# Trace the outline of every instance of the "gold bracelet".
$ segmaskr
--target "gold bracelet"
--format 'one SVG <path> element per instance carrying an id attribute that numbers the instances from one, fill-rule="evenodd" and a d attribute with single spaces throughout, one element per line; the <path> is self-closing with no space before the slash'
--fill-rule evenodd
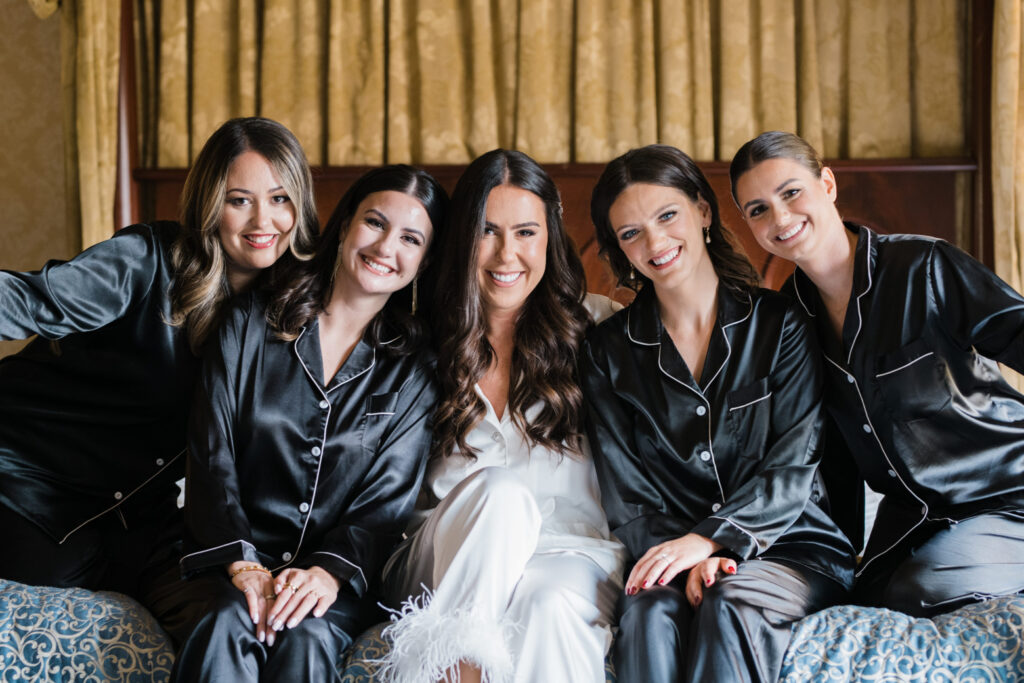
<path id="1" fill-rule="evenodd" d="M 229 578 L 233 578 L 241 573 L 252 571 L 259 571 L 267 574 L 271 574 L 270 570 L 263 566 L 258 564 L 244 566 L 230 573 Z"/>

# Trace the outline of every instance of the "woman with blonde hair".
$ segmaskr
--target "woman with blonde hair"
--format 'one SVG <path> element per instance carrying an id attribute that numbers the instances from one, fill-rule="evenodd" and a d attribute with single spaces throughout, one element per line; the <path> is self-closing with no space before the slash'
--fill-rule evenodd
<path id="1" fill-rule="evenodd" d="M 190 170 L 183 192 L 180 223 L 160 222 L 130 226 L 66 262 L 50 261 L 38 272 L 0 272 L 0 340 L 39 336 L 20 352 L 0 361 L 0 537 L 11 550 L 0 557 L 0 577 L 27 583 L 115 590 L 145 599 L 145 583 L 174 557 L 174 544 L 181 532 L 176 481 L 184 475 L 185 426 L 200 363 L 197 355 L 214 330 L 231 295 L 274 283 L 272 267 L 279 260 L 308 259 L 318 227 L 308 163 L 296 138 L 280 124 L 260 117 L 226 121 L 207 141 Z"/>

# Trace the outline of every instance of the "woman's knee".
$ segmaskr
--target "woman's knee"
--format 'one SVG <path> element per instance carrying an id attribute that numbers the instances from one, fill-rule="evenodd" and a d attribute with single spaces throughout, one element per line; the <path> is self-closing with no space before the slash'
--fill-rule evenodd
<path id="1" fill-rule="evenodd" d="M 691 615 L 690 608 L 682 591 L 672 586 L 663 586 L 645 590 L 626 598 L 619 624 L 620 634 L 664 634 L 658 637 L 667 637 L 679 629 Z"/>

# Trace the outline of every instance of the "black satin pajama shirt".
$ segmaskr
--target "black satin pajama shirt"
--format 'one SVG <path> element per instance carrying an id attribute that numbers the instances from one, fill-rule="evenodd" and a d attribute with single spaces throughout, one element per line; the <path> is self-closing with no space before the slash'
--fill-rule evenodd
<path id="1" fill-rule="evenodd" d="M 190 429 L 186 505 L 187 553 L 180 564 L 186 574 L 242 560 L 262 564 L 276 572 L 288 566 L 325 568 L 356 596 L 363 596 L 407 523 L 418 493 L 431 438 L 428 420 L 436 399 L 432 364 L 424 353 L 397 358 L 361 340 L 334 377 L 324 385 L 318 325 L 315 321 L 293 341 L 280 341 L 268 326 L 259 297 L 254 295 L 231 312 L 206 356 Z"/>
<path id="2" fill-rule="evenodd" d="M 652 289 L 640 293 L 635 302 L 590 333 L 582 355 L 581 379 L 589 406 L 590 436 L 602 490 L 602 500 L 614 534 L 626 544 L 634 562 L 654 545 L 693 532 L 718 542 L 738 559 L 751 559 L 770 550 L 842 582 L 851 578 L 851 547 L 819 505 L 823 491 L 816 477 L 822 419 L 819 361 L 803 315 L 789 299 L 763 289 L 739 299 L 720 286 L 718 320 L 711 337 L 700 382 L 696 382 L 661 323 Z"/>
<path id="3" fill-rule="evenodd" d="M 975 259 L 942 240 L 912 235 L 879 235 L 865 227 L 846 224 L 857 236 L 853 286 L 840 341 L 836 336 L 814 285 L 799 269 L 783 289 L 796 297 L 819 328 L 826 382 L 825 402 L 860 472 L 872 488 L 885 495 L 858 574 L 875 572 L 875 565 L 891 564 L 938 529 L 954 529 L 966 521 L 993 512 L 1016 517 L 1022 529 L 1000 547 L 961 541 L 972 558 L 956 560 L 977 573 L 989 554 L 993 574 L 1017 574 L 1024 566 L 1005 563 L 1024 561 L 1024 519 L 1024 398 L 1004 381 L 995 360 L 1024 372 L 1024 298 Z M 961 594 L 982 589 L 967 575 L 959 577 Z M 831 488 L 858 486 L 854 481 L 829 483 Z"/>
<path id="4" fill-rule="evenodd" d="M 677 681 L 777 681 L 793 623 L 809 613 L 840 601 L 852 582 L 853 556 L 851 545 L 826 513 L 817 471 L 822 425 L 820 365 L 811 330 L 795 302 L 775 292 L 757 290 L 738 295 L 719 286 L 717 315 L 700 380 L 694 378 L 662 325 L 653 288 L 643 289 L 632 304 L 590 332 L 581 355 L 581 381 L 588 407 L 589 436 L 610 526 L 635 561 L 657 544 L 695 532 L 724 546 L 721 553 L 739 560 L 736 575 L 721 575 L 696 608 L 691 608 L 683 591 L 688 571 L 666 585 L 647 588 L 626 597 L 614 647 L 615 666 L 623 683 L 673 683 Z"/>
<path id="5" fill-rule="evenodd" d="M 19 339 L 39 335 L 20 352 L 0 360 L 0 505 L 29 520 L 57 543 L 63 543 L 94 520 L 116 511 L 129 530 L 137 517 L 158 508 L 174 512 L 177 489 L 173 482 L 183 475 L 187 412 L 200 362 L 189 350 L 184 330 L 166 324 L 170 314 L 169 294 L 175 277 L 168 252 L 180 228 L 172 222 L 128 227 L 67 262 L 51 261 L 36 273 L 0 272 L 0 339 Z M 35 580 L 33 565 L 40 568 L 53 559 L 22 551 L 24 556 L 9 552 L 7 562 L 24 563 L 23 580 Z M 40 573 L 39 581 L 57 580 Z M 157 530 L 144 530 L 151 538 Z"/>

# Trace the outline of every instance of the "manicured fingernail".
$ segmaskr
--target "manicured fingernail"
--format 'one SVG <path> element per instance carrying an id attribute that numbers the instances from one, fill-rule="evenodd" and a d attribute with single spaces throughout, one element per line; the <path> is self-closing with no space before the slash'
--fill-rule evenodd
<path id="1" fill-rule="evenodd" d="M 735 574 L 736 572 L 736 568 L 732 566 L 727 566 L 725 569 L 726 572 L 730 574 Z"/>
<path id="2" fill-rule="evenodd" d="M 260 642 L 264 642 L 266 637 L 264 631 L 260 630 L 258 633 L 258 639 Z"/>
<path id="3" fill-rule="evenodd" d="M 650 586 L 650 580 L 648 580 L 643 583 L 643 587 L 646 588 Z"/>
<path id="4" fill-rule="evenodd" d="M 275 631 L 280 631 L 284 628 L 284 624 L 283 622 L 279 620 L 274 623 L 273 627 Z"/>
<path id="5" fill-rule="evenodd" d="M 658 582 L 659 585 L 663 585 L 666 583 L 665 579 L 659 579 Z"/>
<path id="6" fill-rule="evenodd" d="M 712 579 L 708 578 L 706 579 L 705 580 L 705 585 L 707 586 L 711 586 L 713 582 Z"/>
<path id="7" fill-rule="evenodd" d="M 289 621 L 287 625 L 289 629 L 291 629 L 295 627 L 298 623 L 298 619 L 293 619 Z"/>

